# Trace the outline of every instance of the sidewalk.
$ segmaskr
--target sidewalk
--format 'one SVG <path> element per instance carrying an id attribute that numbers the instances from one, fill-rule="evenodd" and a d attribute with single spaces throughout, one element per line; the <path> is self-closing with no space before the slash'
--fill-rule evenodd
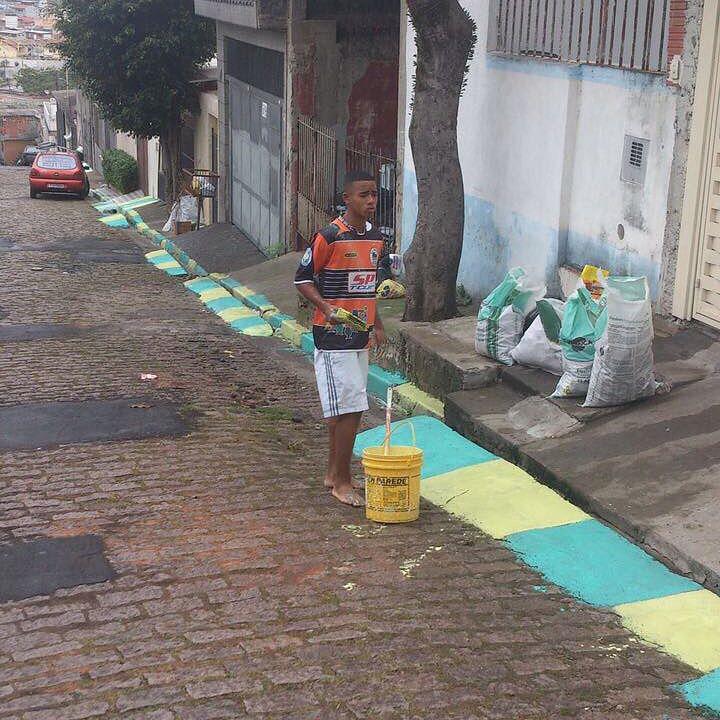
<path id="1" fill-rule="evenodd" d="M 523 469 L 579 506 L 615 527 L 671 567 L 718 593 L 720 589 L 720 526 L 712 520 L 720 486 L 720 430 L 715 431 L 717 385 L 720 381 L 720 346 L 711 333 L 695 327 L 683 330 L 659 326 L 655 346 L 657 373 L 673 384 L 673 391 L 666 396 L 620 408 L 584 409 L 574 400 L 549 400 L 557 379 L 545 373 L 519 366 L 508 368 L 478 355 L 474 348 L 475 319 L 473 315 L 437 323 L 400 323 L 404 301 L 381 301 L 379 305 L 389 331 L 390 346 L 376 361 L 370 382 L 372 392 L 382 400 L 389 385 L 395 385 L 400 407 L 410 414 L 435 414 L 456 431 Z M 269 301 L 277 316 L 263 315 L 280 334 L 307 352 L 312 344 L 307 332 L 309 321 L 299 308 L 292 281 L 300 253 L 265 261 L 251 243 L 237 245 L 235 258 L 216 256 L 227 227 L 220 224 L 171 240 L 175 245 L 196 252 L 196 266 L 210 265 L 209 272 L 228 273 L 227 287 L 235 283 Z"/>

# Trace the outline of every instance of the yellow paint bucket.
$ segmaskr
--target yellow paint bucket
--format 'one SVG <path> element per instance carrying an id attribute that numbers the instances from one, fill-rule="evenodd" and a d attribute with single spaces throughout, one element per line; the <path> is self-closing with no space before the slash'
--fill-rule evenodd
<path id="1" fill-rule="evenodd" d="M 366 448 L 363 452 L 362 459 L 366 480 L 366 518 L 377 523 L 402 523 L 417 520 L 419 516 L 420 494 L 420 479 L 423 460 L 423 451 L 417 447 L 405 446 L 389 446 L 389 434 L 383 446 Z"/>

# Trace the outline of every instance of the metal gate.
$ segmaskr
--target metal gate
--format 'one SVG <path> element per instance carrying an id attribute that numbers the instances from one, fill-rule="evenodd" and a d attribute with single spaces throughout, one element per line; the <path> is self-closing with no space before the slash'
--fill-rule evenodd
<path id="1" fill-rule="evenodd" d="M 392 246 L 394 242 L 396 222 L 396 160 L 369 148 L 346 145 L 337 139 L 334 130 L 309 117 L 301 116 L 299 125 L 298 233 L 306 244 L 310 243 L 318 229 L 329 223 L 337 214 L 338 204 L 342 202 L 340 192 L 345 175 L 350 172 L 363 170 L 377 177 L 379 193 L 376 223 Z"/>
<path id="2" fill-rule="evenodd" d="M 283 105 L 281 99 L 233 78 L 228 78 L 231 137 L 231 206 L 233 223 L 245 233 L 252 242 L 265 252 L 283 242 L 282 234 L 282 127 Z"/>
<path id="3" fill-rule="evenodd" d="M 298 190 L 298 232 L 306 244 L 310 244 L 317 230 L 328 224 L 334 218 L 337 187 L 337 141 L 334 131 L 309 117 L 301 116 L 299 120 L 299 167 Z"/>

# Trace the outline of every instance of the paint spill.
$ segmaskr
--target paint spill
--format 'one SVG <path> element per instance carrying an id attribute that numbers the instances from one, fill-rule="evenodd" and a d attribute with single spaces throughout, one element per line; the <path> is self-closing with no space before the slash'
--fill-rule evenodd
<path id="1" fill-rule="evenodd" d="M 350 583 L 346 583 L 343 587 L 347 592 L 352 592 L 357 586 L 357 584 L 353 582 L 348 582 Z"/>
<path id="2" fill-rule="evenodd" d="M 441 546 L 431 546 L 417 558 L 413 559 L 406 559 L 400 566 L 400 572 L 405 577 L 411 577 L 412 571 L 417 568 L 426 557 L 431 553 L 440 551 L 444 548 Z"/>
<path id="3" fill-rule="evenodd" d="M 375 536 L 384 530 L 385 526 L 383 525 L 369 525 L 365 526 L 353 525 L 342 525 L 342 529 L 358 538 L 363 538 Z"/>

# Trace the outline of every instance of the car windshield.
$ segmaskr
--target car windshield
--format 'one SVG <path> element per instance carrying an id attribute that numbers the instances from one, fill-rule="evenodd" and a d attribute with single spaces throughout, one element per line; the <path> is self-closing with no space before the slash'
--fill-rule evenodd
<path id="1" fill-rule="evenodd" d="M 76 168 L 76 161 L 74 157 L 67 155 L 54 155 L 49 154 L 45 155 L 41 155 L 37 161 L 37 166 L 44 169 L 63 170 L 70 170 Z"/>

